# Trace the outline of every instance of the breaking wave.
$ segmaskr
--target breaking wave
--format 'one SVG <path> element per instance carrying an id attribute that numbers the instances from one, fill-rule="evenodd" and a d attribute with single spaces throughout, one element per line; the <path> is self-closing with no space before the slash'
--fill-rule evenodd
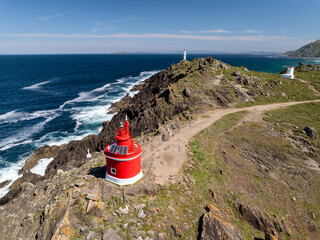
<path id="1" fill-rule="evenodd" d="M 36 111 L 32 113 L 23 112 L 18 110 L 14 110 L 6 113 L 2 115 L 0 115 L 0 124 L 9 123 L 16 123 L 20 121 L 27 121 L 35 119 L 42 117 L 43 118 L 47 118 L 56 114 L 56 110 L 48 110 Z"/>
<path id="2" fill-rule="evenodd" d="M 15 134 L 0 141 L 0 151 L 4 151 L 13 147 L 25 144 L 32 143 L 33 140 L 32 137 L 34 134 L 38 133 L 44 129 L 44 126 L 58 116 L 58 114 L 55 115 L 48 118 L 44 121 L 36 124 L 30 127 L 25 127 L 17 131 Z"/>
<path id="3" fill-rule="evenodd" d="M 20 147 L 26 146 L 30 149 L 27 153 L 20 155 L 17 162 L 13 163 L 8 162 L 5 158 L 1 157 L 0 162 L 3 167 L 0 170 L 0 182 L 8 180 L 12 181 L 9 185 L 4 188 L 0 189 L 0 197 L 4 196 L 9 190 L 10 184 L 19 177 L 18 172 L 24 164 L 26 160 L 32 153 L 32 149 L 45 145 L 61 145 L 74 140 L 80 140 L 90 134 L 98 134 L 102 129 L 102 121 L 111 120 L 114 114 L 107 114 L 112 103 L 117 101 L 127 94 L 132 96 L 136 93 L 130 91 L 134 85 L 139 83 L 160 71 L 145 71 L 136 76 L 131 76 L 118 79 L 111 83 L 108 83 L 102 86 L 86 92 L 80 92 L 76 98 L 64 102 L 60 107 L 50 110 L 35 111 L 30 113 L 18 110 L 11 111 L 4 114 L 0 115 L 0 126 L 5 126 L 5 124 L 16 124 L 23 121 L 23 125 L 27 125 L 31 120 L 38 122 L 32 125 L 20 128 L 4 139 L 0 140 L 0 151 L 14 151 L 18 145 Z M 64 119 L 69 118 L 74 124 L 73 129 L 63 130 L 55 130 L 49 126 L 60 123 L 60 115 Z M 31 171 L 38 174 L 43 175 L 47 166 L 53 159 L 41 159 L 39 163 Z M 51 81 L 44 81 L 22 89 L 36 90 L 43 86 Z M 42 136 L 38 136 L 43 132 Z"/>
<path id="4" fill-rule="evenodd" d="M 45 82 L 41 82 L 27 87 L 23 87 L 22 89 L 27 90 L 39 90 L 41 87 L 42 86 L 47 84 L 51 82 L 52 81 L 43 81 Z"/>
<path id="5" fill-rule="evenodd" d="M 20 176 L 18 173 L 18 172 L 23 166 L 30 153 L 26 153 L 20 156 L 19 155 L 18 161 L 13 163 L 8 163 L 6 167 L 0 169 L 0 183 L 6 181 L 10 181 L 10 182 L 6 187 L 2 188 L 0 188 L 0 197 L 4 196 L 9 190 L 10 187 L 14 181 L 20 177 Z"/>

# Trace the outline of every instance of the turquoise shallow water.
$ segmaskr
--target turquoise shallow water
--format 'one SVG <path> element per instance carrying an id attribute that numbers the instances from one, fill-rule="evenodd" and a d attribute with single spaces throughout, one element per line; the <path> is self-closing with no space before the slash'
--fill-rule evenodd
<path id="1" fill-rule="evenodd" d="M 110 104 L 127 94 L 133 85 L 149 77 L 160 70 L 168 68 L 171 64 L 179 62 L 183 54 L 171 54 L 155 55 L 149 54 L 147 55 L 50 55 L 0 56 L 0 182 L 7 180 L 15 180 L 18 176 L 18 171 L 23 165 L 28 156 L 37 148 L 45 144 L 53 145 L 66 143 L 72 140 L 80 139 L 87 135 L 100 132 L 103 121 L 111 119 L 112 115 L 107 114 Z M 189 61 L 196 57 L 205 57 L 210 56 L 234 66 L 245 66 L 250 70 L 263 71 L 277 73 L 289 66 L 295 66 L 300 62 L 304 62 L 304 59 L 281 58 L 273 56 L 247 55 L 234 55 L 222 54 L 218 55 L 202 54 L 187 55 Z M 43 166 L 37 166 L 43 172 L 46 165 L 50 160 L 43 160 Z M 312 59 L 308 63 L 320 63 L 319 59 Z M 0 196 L 6 193 L 8 189 L 0 189 Z"/>

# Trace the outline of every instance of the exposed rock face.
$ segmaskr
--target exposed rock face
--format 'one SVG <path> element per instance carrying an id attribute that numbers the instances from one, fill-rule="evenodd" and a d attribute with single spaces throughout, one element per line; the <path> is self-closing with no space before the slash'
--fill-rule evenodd
<path id="1" fill-rule="evenodd" d="M 238 77 L 243 75 L 242 74 L 240 71 L 236 71 L 238 72 L 234 72 L 230 75 Z"/>
<path id="2" fill-rule="evenodd" d="M 246 92 L 245 92 L 241 89 L 232 84 L 231 82 L 224 78 L 225 79 L 221 79 L 230 85 L 234 90 L 235 94 L 236 94 L 237 98 L 241 99 L 245 101 L 249 101 L 250 98 Z"/>
<path id="3" fill-rule="evenodd" d="M 186 63 L 182 61 L 176 65 L 173 65 L 166 70 L 160 72 L 154 75 L 141 84 L 133 88 L 133 91 L 140 90 L 137 94 L 132 97 L 128 95 L 116 103 L 112 105 L 111 112 L 119 111 L 110 122 L 104 122 L 104 129 L 97 135 L 91 135 L 80 141 L 73 141 L 68 144 L 60 151 L 55 159 L 49 165 L 46 170 L 46 176 L 51 176 L 55 174 L 58 169 L 70 170 L 75 167 L 79 167 L 86 161 L 85 157 L 88 149 L 92 152 L 97 152 L 103 150 L 106 145 L 114 140 L 114 133 L 120 121 L 123 121 L 126 115 L 130 121 L 131 131 L 134 136 L 142 135 L 140 133 L 148 133 L 156 129 L 159 125 L 164 123 L 172 117 L 187 110 L 192 106 L 198 106 L 205 105 L 214 101 L 218 102 L 218 105 L 226 107 L 230 100 L 225 96 L 219 92 L 225 91 L 221 88 L 212 95 L 207 96 L 214 99 L 208 99 L 201 94 L 197 97 L 191 96 L 191 92 L 189 87 L 185 87 L 182 93 L 185 98 L 177 100 L 174 95 L 173 90 L 169 86 L 175 83 L 186 77 L 187 73 L 180 72 L 180 68 L 187 67 Z M 221 62 L 210 58 L 200 59 L 200 64 L 204 70 L 216 64 L 215 68 L 222 69 Z M 228 67 L 225 63 L 223 66 Z"/>
<path id="4" fill-rule="evenodd" d="M 270 235 L 274 235 L 278 233 L 283 231 L 283 228 L 279 221 L 276 219 L 271 220 L 273 219 L 268 218 L 262 214 L 259 210 L 248 207 L 250 206 L 245 206 L 240 203 L 239 202 L 237 207 L 239 212 L 243 219 L 246 221 L 255 228 L 266 233 L 269 233 Z"/>
<path id="5" fill-rule="evenodd" d="M 225 70 L 229 69 L 229 66 L 227 64 L 223 63 L 221 63 L 220 66 L 222 69 L 227 69 Z"/>
<path id="6" fill-rule="evenodd" d="M 42 176 L 29 172 L 25 174 L 20 178 L 13 182 L 13 183 L 10 188 L 10 192 L 7 195 L 0 199 L 0 206 L 5 204 L 20 194 L 20 192 L 24 190 L 29 188 L 38 182 L 44 179 Z"/>
<path id="7" fill-rule="evenodd" d="M 185 88 L 183 91 L 184 96 L 186 97 L 190 97 L 191 95 L 190 89 L 189 88 Z"/>
<path id="8" fill-rule="evenodd" d="M 103 238 L 103 240 L 121 240 L 121 239 L 113 229 L 112 228 L 110 229 L 104 233 Z"/>
<path id="9" fill-rule="evenodd" d="M 72 141 L 65 146 L 58 154 L 56 158 L 49 164 L 46 170 L 46 176 L 53 176 L 58 169 L 69 170 L 73 168 L 78 167 L 85 163 L 86 159 L 86 156 L 88 149 L 92 152 L 96 152 L 102 150 L 104 145 L 102 141 L 102 138 L 96 135 L 90 135 L 85 138 L 79 141 Z"/>
<path id="10" fill-rule="evenodd" d="M 306 127 L 303 129 L 306 133 L 311 139 L 318 139 L 318 134 L 317 132 L 314 128 L 310 127 L 306 126 L 308 127 Z"/>
<path id="11" fill-rule="evenodd" d="M 223 211 L 219 211 L 216 207 L 211 204 L 207 208 L 208 212 L 204 214 L 200 220 L 199 230 L 199 234 L 198 239 L 207 240 L 217 239 L 230 240 L 242 240 L 243 238 L 235 229 L 229 222 L 228 224 L 226 213 Z"/>
<path id="12" fill-rule="evenodd" d="M 66 145 L 58 146 L 51 146 L 45 145 L 41 147 L 40 147 L 34 151 L 34 154 L 30 157 L 28 158 L 26 162 L 22 168 L 19 173 L 23 173 L 27 172 L 37 164 L 39 160 L 43 158 L 47 158 L 56 157 L 61 149 L 64 149 L 62 148 Z"/>
<path id="13" fill-rule="evenodd" d="M 12 181 L 7 180 L 5 181 L 0 183 L 0 189 L 5 187 Z"/>
<path id="14" fill-rule="evenodd" d="M 138 205 L 138 198 L 145 195 L 153 196 L 159 187 L 150 180 L 150 175 L 143 178 L 138 184 L 131 186 L 126 186 L 124 191 L 119 187 L 106 181 L 99 174 L 93 175 L 88 175 L 91 171 L 92 165 L 96 167 L 101 160 L 102 151 L 99 158 L 91 158 L 82 167 L 68 171 L 60 171 L 54 176 L 34 184 L 30 182 L 15 183 L 17 187 L 5 197 L 0 200 L 0 239 L 70 239 L 81 236 L 81 239 L 104 239 L 121 240 L 119 236 L 119 230 L 116 231 L 109 228 L 109 224 L 115 223 L 119 217 L 127 218 L 133 211 L 133 204 L 142 211 L 140 221 L 147 221 L 149 214 L 146 210 L 141 209 L 147 205 Z M 126 202 L 130 207 L 123 206 L 123 210 L 129 209 L 127 214 L 113 215 L 119 207 L 117 207 L 117 203 L 124 202 L 124 195 L 128 198 L 130 193 L 130 203 Z M 17 194 L 12 201 L 7 201 L 4 206 L 2 202 L 16 193 Z M 24 177 L 33 178 L 35 174 L 30 173 L 26 173 Z M 104 176 L 105 172 L 105 166 L 98 169 Z M 100 232 L 96 232 L 99 223 L 103 228 Z M 138 219 L 136 213 L 133 217 L 134 220 Z M 110 215 L 106 210 L 112 208 Z M 94 233 L 99 233 L 98 238 Z M 7 220 L 10 215 L 10 221 Z"/>

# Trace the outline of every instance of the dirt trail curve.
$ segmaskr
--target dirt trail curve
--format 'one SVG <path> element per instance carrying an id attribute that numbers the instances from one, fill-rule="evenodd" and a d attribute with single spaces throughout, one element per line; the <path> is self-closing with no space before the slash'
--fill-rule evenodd
<path id="1" fill-rule="evenodd" d="M 318 95 L 320 95 L 319 91 L 317 91 L 315 87 L 308 82 L 304 80 L 297 78 L 300 82 L 307 84 L 310 90 L 311 89 L 315 94 L 316 95 L 320 96 Z"/>
<path id="2" fill-rule="evenodd" d="M 279 103 L 255 106 L 240 108 L 219 109 L 205 113 L 209 118 L 200 118 L 193 122 L 185 125 L 172 133 L 175 135 L 165 142 L 162 141 L 161 136 L 154 137 L 151 142 L 143 143 L 142 146 L 143 150 L 142 159 L 142 167 L 146 174 L 151 174 L 155 176 L 155 182 L 158 184 L 167 184 L 171 179 L 175 178 L 182 167 L 184 162 L 187 160 L 187 148 L 186 146 L 191 138 L 196 134 L 224 116 L 228 114 L 246 110 L 252 112 L 254 116 L 261 115 L 265 111 L 272 110 L 280 108 L 303 103 L 320 102 L 320 100 L 309 100 L 311 101 L 289 102 Z M 259 119 L 260 118 L 255 118 L 252 120 Z"/>

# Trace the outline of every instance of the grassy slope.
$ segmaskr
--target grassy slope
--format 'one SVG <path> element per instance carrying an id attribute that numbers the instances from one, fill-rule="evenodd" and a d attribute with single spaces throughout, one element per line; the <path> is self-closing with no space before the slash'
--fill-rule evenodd
<path id="1" fill-rule="evenodd" d="M 303 79 L 308 83 L 301 82 L 297 79 L 286 79 L 281 77 L 281 74 L 275 74 L 252 71 L 247 72 L 243 71 L 243 67 L 235 67 L 229 66 L 229 69 L 221 69 L 215 67 L 217 62 L 209 63 L 202 59 L 195 59 L 192 61 L 182 62 L 172 67 L 174 77 L 184 73 L 185 76 L 177 82 L 170 85 L 169 88 L 174 94 L 176 100 L 180 102 L 183 98 L 182 90 L 186 87 L 191 88 L 193 97 L 203 100 L 209 108 L 214 108 L 218 106 L 212 100 L 217 94 L 227 99 L 229 103 L 233 103 L 238 107 L 257 105 L 279 102 L 296 101 L 311 100 L 320 98 L 309 87 L 307 83 L 312 85 L 320 91 L 320 71 L 315 71 L 308 67 L 303 77 L 300 66 L 295 73 L 296 78 Z M 225 78 L 234 85 L 240 85 L 252 99 L 247 102 L 237 99 L 233 88 L 225 82 L 221 81 L 218 88 L 214 81 L 218 77 Z M 235 72 L 239 72 L 248 78 L 248 85 L 236 83 L 236 77 L 231 74 Z"/>
<path id="2" fill-rule="evenodd" d="M 243 74 L 250 76 L 260 78 L 256 80 L 252 79 L 248 87 L 243 85 L 244 88 L 248 89 L 249 92 L 253 94 L 254 101 L 244 102 L 240 102 L 235 106 L 240 107 L 265 104 L 278 102 L 297 101 L 316 99 L 318 98 L 311 89 L 309 89 L 308 85 L 296 79 L 288 79 L 282 78 L 280 74 L 275 74 L 259 72 L 254 71 L 246 72 L 242 71 Z M 231 69 L 224 71 L 225 77 L 232 82 L 235 83 L 235 78 L 231 74 L 236 71 L 240 71 L 243 69 L 240 67 L 231 67 Z M 258 89 L 253 86 L 253 84 L 258 84 L 262 89 Z"/>
<path id="3" fill-rule="evenodd" d="M 295 69 L 295 78 L 303 79 L 312 85 L 313 85 L 316 90 L 320 91 L 320 65 L 313 65 L 309 66 L 300 66 Z M 313 70 L 313 69 L 317 69 L 318 70 Z"/>
<path id="4" fill-rule="evenodd" d="M 318 234 L 314 230 L 320 228 L 319 219 L 312 219 L 311 212 L 319 217 L 320 193 L 320 183 L 319 172 L 307 168 L 304 163 L 310 156 L 299 149 L 294 148 L 283 134 L 291 136 L 299 135 L 308 138 L 301 130 L 308 124 L 320 131 L 319 119 L 320 113 L 320 104 L 303 104 L 279 110 L 268 112 L 265 119 L 269 122 L 259 123 L 245 122 L 231 128 L 237 121 L 231 120 L 241 118 L 242 113 L 229 115 L 203 131 L 197 135 L 190 145 L 194 161 L 201 164 L 194 164 L 199 167 L 198 171 L 190 170 L 196 181 L 198 190 L 206 195 L 210 187 L 218 197 L 216 204 L 229 213 L 230 220 L 242 233 L 246 239 L 253 239 L 253 237 L 262 237 L 262 232 L 256 230 L 245 222 L 240 220 L 238 212 L 234 203 L 239 202 L 254 209 L 258 209 L 267 219 L 269 215 L 272 221 L 277 220 L 282 228 L 290 232 L 290 239 L 313 238 Z M 315 147 L 319 147 L 319 139 L 311 142 Z M 283 239 L 289 237 L 283 232 L 278 236 Z M 219 174 L 220 168 L 224 174 Z M 210 197 L 205 200 L 210 201 Z M 317 158 L 316 154 L 313 158 Z"/>

